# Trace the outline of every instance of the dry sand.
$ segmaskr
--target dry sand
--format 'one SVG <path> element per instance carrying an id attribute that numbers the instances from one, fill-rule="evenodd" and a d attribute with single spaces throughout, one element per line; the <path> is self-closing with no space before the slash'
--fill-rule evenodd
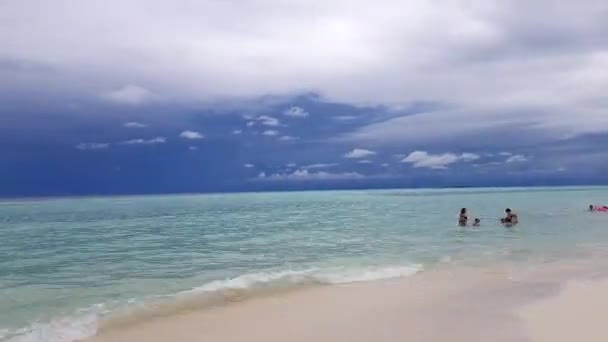
<path id="1" fill-rule="evenodd" d="M 570 342 L 574 341 L 597 342 L 608 342 L 608 281 L 578 281 L 569 283 L 559 295 L 527 306 L 521 313 L 528 334 L 533 342 Z"/>
<path id="2" fill-rule="evenodd" d="M 219 307 L 196 310 L 191 309 L 161 317 L 120 324 L 116 321 L 101 328 L 100 333 L 90 342 L 159 342 L 163 341 L 180 342 L 202 341 L 221 342 L 306 342 L 342 341 L 355 342 L 400 341 L 423 342 L 472 342 L 476 341 L 511 342 L 525 341 L 548 342 L 572 341 L 577 338 L 587 341 L 608 341 L 608 335 L 600 326 L 608 310 L 607 282 L 587 282 L 570 285 L 560 294 L 563 281 L 556 278 L 553 273 L 546 273 L 542 276 L 515 276 L 507 270 L 486 271 L 472 270 L 432 272 L 397 280 L 313 288 L 252 299 Z"/>

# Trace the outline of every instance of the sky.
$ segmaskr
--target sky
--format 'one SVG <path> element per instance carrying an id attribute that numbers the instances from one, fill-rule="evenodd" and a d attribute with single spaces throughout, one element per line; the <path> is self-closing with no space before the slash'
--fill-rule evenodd
<path id="1" fill-rule="evenodd" d="M 406 187 L 488 186 L 608 184 L 608 3 L 604 0 L 560 1 L 360 0 L 109 0 L 93 2 L 74 0 L 2 0 L 0 8 L 0 196 L 36 196 Z"/>

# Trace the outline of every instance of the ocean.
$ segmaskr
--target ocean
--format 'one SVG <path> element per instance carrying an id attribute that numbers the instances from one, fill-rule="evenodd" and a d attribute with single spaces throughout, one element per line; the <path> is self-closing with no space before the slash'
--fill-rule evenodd
<path id="1" fill-rule="evenodd" d="M 198 309 L 248 297 L 307 287 L 412 276 L 439 267 L 478 267 L 507 262 L 527 267 L 576 258 L 585 258 L 604 248 L 608 240 L 608 213 L 591 213 L 586 210 L 589 204 L 608 204 L 608 187 L 569 188 L 507 188 L 418 190 L 344 191 L 70 198 L 30 200 L 5 200 L 0 203 L 0 341 L 33 341 L 56 342 L 72 341 L 93 335 L 105 322 L 118 321 L 116 317 L 145 318 L 168 312 Z M 515 209 L 521 224 L 507 229 L 497 222 L 507 207 Z M 469 219 L 481 218 L 480 228 L 456 226 L 460 207 L 469 208 Z"/>

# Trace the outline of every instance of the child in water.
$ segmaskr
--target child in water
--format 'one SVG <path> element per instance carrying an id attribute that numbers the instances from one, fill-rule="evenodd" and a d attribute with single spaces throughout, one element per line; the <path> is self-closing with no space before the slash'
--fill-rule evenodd
<path id="1" fill-rule="evenodd" d="M 474 224 L 473 222 L 472 226 L 477 227 L 481 226 L 480 225 L 480 220 L 479 218 L 475 218 L 474 220 Z"/>

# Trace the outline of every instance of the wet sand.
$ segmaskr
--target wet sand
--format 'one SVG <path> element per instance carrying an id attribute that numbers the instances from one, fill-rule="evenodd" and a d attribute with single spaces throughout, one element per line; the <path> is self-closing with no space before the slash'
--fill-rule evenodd
<path id="1" fill-rule="evenodd" d="M 504 268 L 489 270 L 441 270 L 395 280 L 313 288 L 250 299 L 217 307 L 198 310 L 193 308 L 169 315 L 121 324 L 116 321 L 102 326 L 98 335 L 91 342 L 143 341 L 150 342 L 173 341 L 207 341 L 220 342 L 255 341 L 263 342 L 294 341 L 367 341 L 434 341 L 470 342 L 475 341 L 512 342 L 522 341 L 545 342 L 571 341 L 583 337 L 588 341 L 608 341 L 608 333 L 601 327 L 608 310 L 608 282 L 588 280 L 569 284 L 577 268 L 528 272 L 514 271 Z"/>

